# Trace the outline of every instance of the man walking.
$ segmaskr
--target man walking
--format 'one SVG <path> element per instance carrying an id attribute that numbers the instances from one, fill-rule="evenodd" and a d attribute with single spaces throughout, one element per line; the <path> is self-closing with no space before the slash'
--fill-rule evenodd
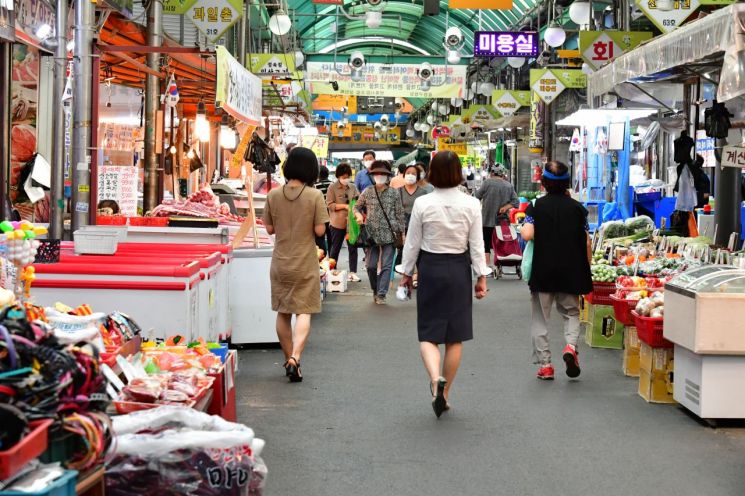
<path id="1" fill-rule="evenodd" d="M 492 237 L 497 221 L 498 215 L 506 213 L 512 208 L 517 208 L 520 204 L 515 190 L 512 184 L 506 179 L 508 171 L 503 165 L 495 165 L 490 168 L 490 177 L 486 179 L 479 190 L 475 193 L 475 197 L 481 201 L 482 205 L 482 214 L 484 245 L 486 261 L 487 265 L 491 266 L 490 254 L 492 247 Z"/>

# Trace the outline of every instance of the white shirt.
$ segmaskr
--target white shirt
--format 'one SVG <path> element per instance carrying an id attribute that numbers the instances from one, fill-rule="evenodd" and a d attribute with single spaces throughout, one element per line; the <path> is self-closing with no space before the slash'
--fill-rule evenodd
<path id="1" fill-rule="evenodd" d="M 441 189 L 437 187 L 432 193 L 417 198 L 414 204 L 403 253 L 403 268 L 405 274 L 413 274 L 420 250 L 438 254 L 460 254 L 470 249 L 472 265 L 478 275 L 487 275 L 491 273 L 485 262 L 481 207 L 480 201 L 454 188 Z"/>

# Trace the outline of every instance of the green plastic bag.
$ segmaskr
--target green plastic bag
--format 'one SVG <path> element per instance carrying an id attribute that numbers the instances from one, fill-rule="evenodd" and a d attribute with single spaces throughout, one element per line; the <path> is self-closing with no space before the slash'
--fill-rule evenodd
<path id="1" fill-rule="evenodd" d="M 356 220 L 354 213 L 354 208 L 356 204 L 357 199 L 353 199 L 349 201 L 348 222 L 348 226 L 347 230 L 348 234 L 348 243 L 351 245 L 355 245 L 358 239 L 360 231 L 360 226 Z"/>
<path id="2" fill-rule="evenodd" d="M 531 277 L 532 269 L 533 253 L 534 251 L 533 240 L 528 241 L 524 250 L 521 265 L 522 279 L 527 282 L 529 282 Z"/>

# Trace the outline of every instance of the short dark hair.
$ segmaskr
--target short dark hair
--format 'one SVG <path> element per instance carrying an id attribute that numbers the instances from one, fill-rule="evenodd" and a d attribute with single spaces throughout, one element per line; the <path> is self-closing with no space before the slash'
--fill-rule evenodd
<path id="1" fill-rule="evenodd" d="M 694 159 L 693 165 L 696 167 L 700 168 L 704 166 L 705 161 L 704 157 L 700 154 L 696 154 L 695 161 Z"/>
<path id="2" fill-rule="evenodd" d="M 98 203 L 97 208 L 99 210 L 107 208 L 112 210 L 112 214 L 119 214 L 120 210 L 118 203 L 115 200 L 108 199 L 102 200 Z"/>
<path id="3" fill-rule="evenodd" d="M 337 167 L 335 171 L 335 176 L 338 178 L 347 175 L 351 176 L 352 174 L 352 170 L 350 165 L 346 163 L 342 163 L 337 166 Z"/>
<path id="4" fill-rule="evenodd" d="M 430 164 L 428 176 L 428 181 L 434 186 L 438 188 L 452 188 L 460 185 L 463 179 L 461 162 L 457 154 L 451 151 L 443 151 L 437 153 L 433 158 Z"/>
<path id="5" fill-rule="evenodd" d="M 366 155 L 371 155 L 373 159 L 376 159 L 376 155 L 374 151 L 370 150 L 366 150 L 363 154 L 363 160 Z"/>
<path id="6" fill-rule="evenodd" d="M 322 180 L 326 180 L 330 177 L 329 176 L 330 173 L 328 168 L 324 165 L 319 167 L 319 179 Z"/>
<path id="7" fill-rule="evenodd" d="M 412 164 L 405 167 L 403 172 L 405 175 L 405 172 L 409 169 L 413 168 L 416 170 L 418 178 L 419 180 L 419 176 L 421 172 L 420 167 Z"/>
<path id="8" fill-rule="evenodd" d="M 314 153 L 308 148 L 296 146 L 290 152 L 283 166 L 283 174 L 287 180 L 298 180 L 310 186 L 314 185 L 319 175 L 319 168 L 318 161 Z"/>
<path id="9" fill-rule="evenodd" d="M 570 188 L 570 179 L 563 179 L 559 180 L 551 179 L 542 176 L 541 183 L 549 194 L 565 194 L 566 190 Z M 569 174 L 569 169 L 567 165 L 558 161 L 552 161 L 547 163 L 544 170 L 549 172 L 557 176 L 563 176 Z"/>
<path id="10" fill-rule="evenodd" d="M 403 174 L 405 171 L 407 167 L 405 164 L 402 163 L 398 165 L 398 172 L 399 174 Z"/>

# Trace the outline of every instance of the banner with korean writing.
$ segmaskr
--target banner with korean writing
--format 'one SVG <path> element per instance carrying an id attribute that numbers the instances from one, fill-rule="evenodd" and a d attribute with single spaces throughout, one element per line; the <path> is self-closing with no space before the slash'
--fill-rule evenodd
<path id="1" fill-rule="evenodd" d="M 315 154 L 317 158 L 328 158 L 329 135 L 319 134 L 317 135 L 301 135 L 299 145 L 309 149 Z"/>
<path id="2" fill-rule="evenodd" d="M 120 209 L 121 214 L 127 216 L 137 216 L 138 198 L 137 184 L 138 180 L 138 168 L 133 166 L 113 165 L 100 165 L 98 168 L 98 202 L 105 200 L 112 200 L 116 201 Z"/>
<path id="3" fill-rule="evenodd" d="M 216 51 L 217 58 L 216 75 L 216 104 L 235 118 L 252 125 L 259 125 L 261 120 L 262 104 L 262 80 L 244 68 L 228 51 L 225 47 L 217 46 Z"/>
<path id="4" fill-rule="evenodd" d="M 526 106 L 530 106 L 530 91 L 526 90 L 495 90 L 492 94 L 492 104 L 497 111 L 504 116 L 509 116 L 515 114 L 520 107 Z"/>
<path id="5" fill-rule="evenodd" d="M 745 168 L 745 147 L 737 146 L 725 146 L 722 151 L 721 160 L 721 165 L 724 167 L 730 167 Z"/>
<path id="6" fill-rule="evenodd" d="M 256 53 L 248 55 L 246 65 L 249 71 L 264 79 L 270 79 L 274 77 L 291 77 L 295 79 L 300 79 L 296 73 L 296 67 L 293 53 Z"/>
<path id="7" fill-rule="evenodd" d="M 700 5 L 700 0 L 637 0 L 637 5 L 644 13 L 651 22 L 661 30 L 663 34 L 670 32 L 681 26 L 687 18 L 691 16 L 696 11 Z"/>
<path id="8" fill-rule="evenodd" d="M 550 103 L 557 97 L 567 88 L 581 88 L 586 87 L 586 76 L 580 69 L 530 69 L 530 87 L 541 99 L 544 103 Z"/>
<path id="9" fill-rule="evenodd" d="M 345 132 L 344 136 L 330 135 L 331 142 L 343 142 L 348 144 L 367 145 L 399 145 L 401 140 L 400 131 L 400 127 L 393 127 L 384 132 L 375 129 L 370 125 L 353 125 L 351 128 L 351 136 L 347 136 Z"/>
<path id="10" fill-rule="evenodd" d="M 464 142 L 451 142 L 450 138 L 437 138 L 437 151 L 451 151 L 455 153 L 460 156 L 468 155 L 468 144 Z"/>
<path id="11" fill-rule="evenodd" d="M 44 50 L 49 50 L 49 48 L 43 46 L 39 34 L 43 34 L 46 30 L 46 39 L 52 39 L 55 35 L 56 17 L 56 8 L 49 2 L 45 0 L 34 0 L 33 2 L 24 0 L 14 0 L 15 16 L 15 35 L 17 40 Z"/>
<path id="12" fill-rule="evenodd" d="M 185 14 L 191 6 L 195 4 L 198 0 L 163 0 L 163 12 L 167 14 Z"/>
<path id="13" fill-rule="evenodd" d="M 597 69 L 605 65 L 614 59 L 638 46 L 642 42 L 652 38 L 652 32 L 597 31 L 580 31 L 579 36 L 579 45 L 582 58 L 592 69 Z"/>
<path id="14" fill-rule="evenodd" d="M 428 86 L 424 85 L 418 74 L 420 64 L 389 64 L 367 63 L 362 71 L 363 79 L 357 82 L 352 81 L 346 64 L 337 62 L 337 66 L 344 76 L 337 73 L 334 62 L 308 62 L 305 78 L 311 82 L 311 92 L 315 94 L 333 94 L 367 96 L 377 96 L 425 98 L 462 98 L 466 77 L 466 65 L 432 65 L 433 75 Z M 331 81 L 338 83 L 338 91 L 332 86 Z"/>
<path id="15" fill-rule="evenodd" d="M 243 7 L 243 0 L 198 0 L 187 9 L 187 17 L 192 21 L 199 31 L 203 33 L 211 42 L 215 42 L 234 24 L 242 17 Z"/>

